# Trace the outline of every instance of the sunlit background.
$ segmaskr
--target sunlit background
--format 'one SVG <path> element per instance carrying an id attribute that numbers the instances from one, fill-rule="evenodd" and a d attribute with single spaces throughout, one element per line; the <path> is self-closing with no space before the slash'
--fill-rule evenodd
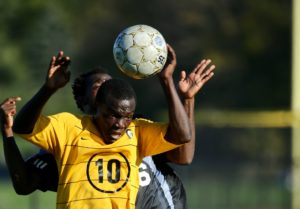
<path id="1" fill-rule="evenodd" d="M 169 0 L 90 0 L 86 1 L 72 0 L 59 1 L 23 0 L 1 0 L 0 8 L 0 99 L 17 95 L 22 97 L 21 106 L 34 94 L 43 83 L 51 56 L 62 50 L 71 57 L 72 80 L 79 74 L 99 65 L 109 69 L 112 75 L 128 79 L 136 89 L 138 97 L 137 112 L 142 113 L 155 120 L 160 121 L 166 120 L 166 103 L 158 80 L 154 78 L 143 80 L 133 80 L 122 75 L 117 69 L 112 56 L 112 46 L 119 32 L 131 25 L 146 24 L 158 29 L 177 53 L 178 67 L 174 77 L 177 82 L 181 68 L 190 71 L 202 58 L 210 58 L 217 67 L 214 77 L 196 97 L 197 147 L 193 163 L 189 166 L 173 166 L 184 183 L 187 193 L 189 209 L 285 209 L 292 208 L 291 157 L 292 144 L 291 117 L 289 113 L 291 106 L 292 1 L 286 0 Z M 0 209 L 55 209 L 55 193 L 37 191 L 29 196 L 19 196 L 15 194 L 9 178 L 2 151 L 0 151 Z M 44 113 L 49 114 L 65 111 L 80 113 L 76 106 L 71 93 L 71 84 L 62 89 L 47 103 Z M 18 138 L 18 143 L 25 158 L 35 153 L 38 149 Z"/>

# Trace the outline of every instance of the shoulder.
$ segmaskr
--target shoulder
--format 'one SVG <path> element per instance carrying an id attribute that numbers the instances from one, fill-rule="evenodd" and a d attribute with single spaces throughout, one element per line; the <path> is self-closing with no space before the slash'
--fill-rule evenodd
<path id="1" fill-rule="evenodd" d="M 163 126 L 167 125 L 167 123 L 159 122 L 155 122 L 151 120 L 143 118 L 136 118 L 132 120 L 132 123 L 136 126 L 141 126 L 139 127 L 146 126 Z"/>
<path id="2" fill-rule="evenodd" d="M 84 117 L 82 116 L 74 115 L 74 114 L 67 112 L 61 112 L 63 113 L 59 113 L 52 115 L 48 116 L 49 118 L 53 118 L 65 120 L 70 120 L 68 119 L 74 120 L 72 119 L 79 120 L 80 120 Z"/>
<path id="3" fill-rule="evenodd" d="M 61 124 L 68 125 L 72 125 L 81 123 L 82 119 L 83 121 L 84 116 L 81 116 L 66 112 L 62 112 L 62 113 L 55 114 L 47 116 L 43 116 L 39 119 L 42 121 L 48 121 L 52 123 L 52 124 L 63 125 Z"/>

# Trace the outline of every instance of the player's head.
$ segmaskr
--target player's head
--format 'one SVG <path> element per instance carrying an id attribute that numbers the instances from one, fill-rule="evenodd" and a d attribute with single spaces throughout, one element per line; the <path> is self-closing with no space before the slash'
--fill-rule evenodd
<path id="1" fill-rule="evenodd" d="M 74 80 L 74 82 L 72 86 L 73 91 L 73 95 L 78 108 L 83 112 L 90 115 L 95 114 L 96 111 L 95 102 L 96 95 L 99 88 L 105 81 L 110 79 L 112 78 L 103 67 L 96 67 L 90 71 L 82 74 Z"/>
<path id="2" fill-rule="evenodd" d="M 135 110 L 136 104 L 136 96 L 135 92 L 130 84 L 123 80 L 119 79 L 111 79 L 102 84 L 98 91 L 96 99 L 97 111 L 96 115 L 94 120 L 99 131 L 106 144 L 110 144 L 117 140 L 124 134 L 130 123 L 132 119 Z"/>

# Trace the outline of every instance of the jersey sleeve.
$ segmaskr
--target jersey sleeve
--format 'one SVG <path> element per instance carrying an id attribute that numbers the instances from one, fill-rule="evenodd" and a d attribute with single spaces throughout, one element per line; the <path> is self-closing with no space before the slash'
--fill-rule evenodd
<path id="1" fill-rule="evenodd" d="M 32 143 L 53 154 L 55 154 L 55 152 L 58 152 L 58 148 L 62 148 L 63 144 L 65 144 L 66 136 L 66 129 L 68 124 L 66 122 L 67 120 L 72 121 L 70 114 L 66 113 L 62 113 L 50 116 L 45 116 L 41 115 L 38 119 L 36 123 L 32 132 L 33 133 L 27 134 L 18 134 L 19 136 Z"/>
<path id="2" fill-rule="evenodd" d="M 182 145 L 180 145 L 174 144 L 167 141 L 164 137 L 167 131 L 168 125 L 169 124 L 161 123 L 156 123 L 148 120 L 142 119 L 137 119 L 137 124 L 136 124 L 138 131 L 139 147 L 140 153 L 142 157 L 155 155 L 158 154 L 171 150 L 180 146 Z"/>
<path id="3" fill-rule="evenodd" d="M 46 191 L 52 191 L 56 192 L 57 191 L 58 179 L 58 172 L 57 165 L 55 159 L 53 155 L 47 152 L 43 151 L 42 151 L 32 156 L 32 157 L 26 160 L 26 165 L 34 172 L 38 175 L 40 179 L 38 183 L 37 188 L 38 189 L 45 192 Z"/>

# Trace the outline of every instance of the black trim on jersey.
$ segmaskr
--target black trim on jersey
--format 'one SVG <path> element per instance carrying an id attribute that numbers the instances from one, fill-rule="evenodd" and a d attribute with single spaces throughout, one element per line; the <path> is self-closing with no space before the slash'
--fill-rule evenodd
<path id="1" fill-rule="evenodd" d="M 58 170 L 57 166 L 56 161 L 53 155 L 49 153 L 44 151 L 40 151 L 39 153 L 34 155 L 28 159 L 26 160 L 26 164 L 32 169 L 39 175 L 41 179 L 40 183 L 37 188 L 38 189 L 45 192 L 47 190 L 56 192 L 57 191 L 58 181 Z"/>

